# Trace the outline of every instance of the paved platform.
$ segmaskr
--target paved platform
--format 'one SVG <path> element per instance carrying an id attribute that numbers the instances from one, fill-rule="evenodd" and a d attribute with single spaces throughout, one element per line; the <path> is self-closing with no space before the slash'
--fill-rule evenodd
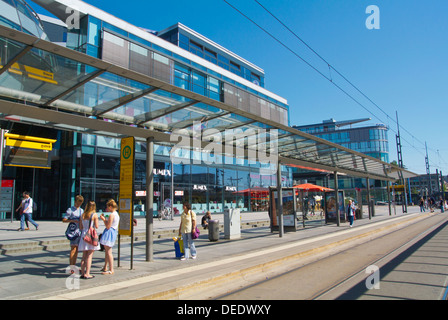
<path id="1" fill-rule="evenodd" d="M 349 228 L 347 222 L 338 227 L 334 224 L 325 224 L 319 220 L 307 220 L 305 229 L 300 226 L 296 232 L 289 232 L 280 237 L 278 233 L 271 233 L 269 226 L 259 226 L 266 221 L 267 213 L 242 213 L 242 224 L 247 224 L 248 228 L 242 229 L 241 238 L 236 240 L 225 240 L 221 232 L 219 241 L 214 242 L 208 241 L 208 235 L 203 232 L 195 242 L 198 252 L 197 260 L 181 261 L 175 258 L 173 241 L 169 238 L 161 238 L 154 241 L 154 261 L 150 262 L 146 261 L 144 236 L 134 242 L 133 269 L 130 271 L 130 242 L 122 243 L 120 250 L 120 265 L 112 276 L 106 276 L 99 273 L 104 261 L 104 253 L 95 251 L 92 266 L 92 273 L 96 278 L 84 281 L 69 273 L 68 259 L 69 247 L 53 249 L 50 247 L 44 250 L 33 252 L 20 252 L 0 255 L 0 299 L 169 299 L 205 299 L 212 294 L 212 288 L 217 287 L 223 290 L 228 282 L 268 276 L 273 268 L 294 263 L 299 259 L 305 263 L 308 256 L 325 251 L 321 248 L 330 249 L 346 243 L 347 239 L 364 237 L 371 230 L 393 226 L 400 222 L 429 216 L 419 213 L 419 207 L 408 207 L 408 213 L 403 214 L 400 206 L 390 217 L 386 206 L 376 206 L 376 216 L 369 220 L 364 213 L 364 219 L 356 220 L 354 228 Z M 0 245 L 32 241 L 58 241 L 62 239 L 66 225 L 61 222 L 40 221 L 39 230 L 17 232 L 18 222 L 0 222 Z M 162 232 L 168 229 L 177 229 L 179 224 L 177 216 L 174 221 L 154 220 L 154 232 Z M 144 220 L 140 220 L 135 233 L 144 232 Z M 114 257 L 117 264 L 117 248 L 114 248 Z M 212 217 L 223 221 L 222 216 Z"/>

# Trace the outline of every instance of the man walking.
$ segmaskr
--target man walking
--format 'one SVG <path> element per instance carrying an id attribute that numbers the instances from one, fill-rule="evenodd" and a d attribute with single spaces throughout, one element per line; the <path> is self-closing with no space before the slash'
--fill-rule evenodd
<path id="1" fill-rule="evenodd" d="M 25 191 L 23 193 L 23 199 L 20 205 L 16 210 L 17 212 L 21 207 L 23 212 L 21 216 L 20 227 L 19 231 L 24 231 L 24 225 L 25 219 L 26 219 L 34 225 L 37 231 L 39 225 L 32 219 L 33 207 L 33 199 L 30 197 L 29 192 Z"/>

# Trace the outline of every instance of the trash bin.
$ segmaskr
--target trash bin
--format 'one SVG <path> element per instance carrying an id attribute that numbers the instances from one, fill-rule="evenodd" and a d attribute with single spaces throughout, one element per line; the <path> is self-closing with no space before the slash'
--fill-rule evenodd
<path id="1" fill-rule="evenodd" d="M 208 227 L 208 236 L 210 241 L 218 241 L 219 239 L 219 220 L 209 220 Z"/>

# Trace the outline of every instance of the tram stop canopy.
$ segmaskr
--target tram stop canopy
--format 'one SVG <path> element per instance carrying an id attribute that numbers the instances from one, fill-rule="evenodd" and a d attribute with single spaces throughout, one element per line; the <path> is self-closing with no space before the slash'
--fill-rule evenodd
<path id="1" fill-rule="evenodd" d="M 96 135 L 104 135 L 119 138 L 131 135 L 142 142 L 150 138 L 159 144 L 173 146 L 178 142 L 171 139 L 173 134 L 194 137 L 195 124 L 199 123 L 202 132 L 211 129 L 218 133 L 223 133 L 230 128 L 250 131 L 252 136 L 246 135 L 232 139 L 232 146 L 248 155 L 253 147 L 251 141 L 261 142 L 268 153 L 276 153 L 281 164 L 301 166 L 347 174 L 351 176 L 393 181 L 399 178 L 399 170 L 405 178 L 415 176 L 412 172 L 311 135 L 250 112 L 245 99 L 236 99 L 234 104 L 224 103 L 178 87 L 165 81 L 113 64 L 0 25 L 1 64 L 0 75 L 0 117 L 6 120 Z M 200 140 L 199 149 L 205 148 L 209 142 Z M 272 148 L 272 130 L 275 130 L 275 149 Z M 228 141 L 213 141 L 222 144 Z"/>

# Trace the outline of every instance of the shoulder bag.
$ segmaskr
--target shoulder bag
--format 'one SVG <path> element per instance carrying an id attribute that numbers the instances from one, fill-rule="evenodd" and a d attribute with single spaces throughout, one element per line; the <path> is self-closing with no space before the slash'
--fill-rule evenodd
<path id="1" fill-rule="evenodd" d="M 93 226 L 92 223 L 92 219 L 93 213 L 89 221 L 89 229 L 83 239 L 84 241 L 85 242 L 94 246 L 97 246 L 99 241 L 99 238 L 96 230 Z"/>
<path id="2" fill-rule="evenodd" d="M 69 240 L 74 240 L 78 238 L 81 234 L 81 232 L 77 224 L 73 222 L 70 222 L 65 232 L 66 238 Z"/>

